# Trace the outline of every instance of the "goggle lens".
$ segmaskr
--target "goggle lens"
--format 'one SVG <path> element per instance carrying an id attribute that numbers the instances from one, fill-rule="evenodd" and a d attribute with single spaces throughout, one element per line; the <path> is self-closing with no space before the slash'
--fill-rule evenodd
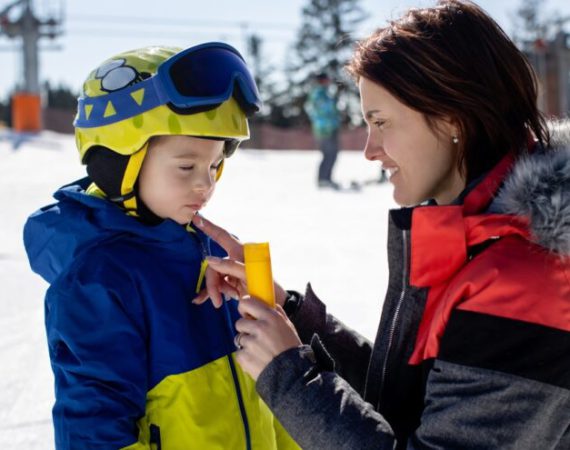
<path id="1" fill-rule="evenodd" d="M 245 63 L 239 55 L 226 48 L 214 48 L 210 47 L 193 51 L 187 54 L 181 54 L 179 58 L 171 64 L 168 70 L 169 77 L 177 93 L 182 97 L 180 102 L 172 102 L 177 106 L 181 107 L 190 106 L 197 98 L 215 100 L 232 94 L 236 82 L 246 103 L 259 109 L 260 103 L 256 85 Z M 188 104 L 184 99 L 188 99 Z"/>

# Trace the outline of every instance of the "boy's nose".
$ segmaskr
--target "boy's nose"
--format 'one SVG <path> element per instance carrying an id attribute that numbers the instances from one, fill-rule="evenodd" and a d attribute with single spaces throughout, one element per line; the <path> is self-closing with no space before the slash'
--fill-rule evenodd
<path id="1" fill-rule="evenodd" d="M 210 190 L 215 184 L 215 176 L 210 173 L 200 176 L 195 182 L 193 187 L 195 191 L 200 192 L 206 192 Z"/>

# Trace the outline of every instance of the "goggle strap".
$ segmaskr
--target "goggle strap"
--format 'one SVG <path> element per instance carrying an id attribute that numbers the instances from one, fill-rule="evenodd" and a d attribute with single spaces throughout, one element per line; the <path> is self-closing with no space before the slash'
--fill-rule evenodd
<path id="1" fill-rule="evenodd" d="M 86 98 L 82 97 L 78 99 L 78 114 L 74 126 L 82 128 L 96 127 L 111 124 L 134 116 L 148 111 L 164 103 L 164 100 L 160 98 L 161 94 L 157 90 L 157 86 L 155 82 L 155 78 L 152 77 L 148 79 L 117 92 L 102 96 Z M 136 114 L 132 115 L 135 110 Z"/>

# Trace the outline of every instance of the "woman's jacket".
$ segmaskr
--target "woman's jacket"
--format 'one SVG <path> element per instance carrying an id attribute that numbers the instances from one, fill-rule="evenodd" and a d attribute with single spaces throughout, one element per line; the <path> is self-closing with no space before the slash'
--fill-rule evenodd
<path id="1" fill-rule="evenodd" d="M 390 211 L 388 245 L 389 281 L 376 340 L 372 344 L 334 318 L 309 287 L 291 315 L 303 342 L 312 344 L 288 351 L 276 357 L 258 378 L 257 389 L 285 427 L 304 449 L 473 449 L 570 449 L 570 149 L 564 140 L 555 151 L 537 151 L 516 161 L 508 155 L 456 204 L 446 206 L 428 205 Z"/>

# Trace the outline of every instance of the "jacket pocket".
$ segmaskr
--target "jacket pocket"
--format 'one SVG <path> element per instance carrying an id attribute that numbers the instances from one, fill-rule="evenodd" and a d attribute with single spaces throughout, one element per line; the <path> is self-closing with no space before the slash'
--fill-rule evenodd
<path id="1" fill-rule="evenodd" d="M 161 441 L 160 431 L 160 427 L 154 424 L 150 424 L 150 445 L 152 450 L 162 450 Z"/>

